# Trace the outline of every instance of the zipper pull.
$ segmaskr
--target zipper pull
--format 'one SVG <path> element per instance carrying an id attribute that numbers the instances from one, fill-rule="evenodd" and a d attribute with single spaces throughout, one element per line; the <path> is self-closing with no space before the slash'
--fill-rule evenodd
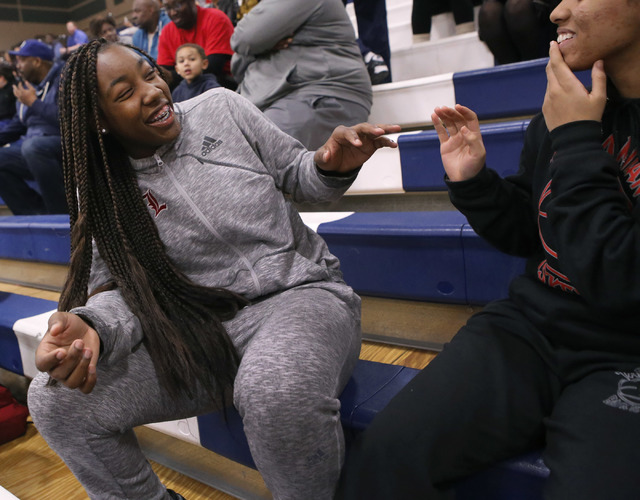
<path id="1" fill-rule="evenodd" d="M 156 154 L 158 153 L 154 154 L 154 159 L 155 159 L 158 166 L 160 167 L 164 166 L 164 163 L 158 154 Z"/>

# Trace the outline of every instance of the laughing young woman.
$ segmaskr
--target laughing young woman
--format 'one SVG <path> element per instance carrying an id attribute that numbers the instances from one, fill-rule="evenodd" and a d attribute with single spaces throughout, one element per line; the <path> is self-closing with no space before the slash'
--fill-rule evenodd
<path id="1" fill-rule="evenodd" d="M 508 458 L 536 448 L 544 448 L 543 459 L 552 472 L 545 486 L 545 499 L 638 499 L 640 477 L 635 473 L 640 437 L 640 239 L 640 29 L 640 0 L 562 0 L 552 13 L 551 20 L 558 25 L 558 40 L 551 43 L 547 70 L 548 86 L 541 114 L 533 119 L 527 131 L 519 174 L 503 180 L 485 165 L 485 152 L 475 114 L 465 107 L 436 108 L 433 118 L 441 143 L 442 160 L 447 174 L 451 199 L 480 235 L 502 250 L 529 258 L 526 272 L 512 282 L 508 299 L 490 304 L 467 323 L 434 361 L 409 384 L 376 419 L 348 461 L 339 497 L 354 499 L 419 499 L 452 498 L 454 481 Z M 592 68 L 593 89 L 587 91 L 571 71 Z"/>
<path id="2" fill-rule="evenodd" d="M 253 457 L 275 499 L 331 498 L 344 452 L 338 397 L 357 359 L 360 344 L 359 299 L 343 281 L 338 262 L 318 235 L 306 228 L 289 200 L 326 200 L 338 198 L 354 180 L 358 168 L 379 147 L 396 146 L 382 134 L 399 130 L 396 126 L 377 127 L 367 124 L 339 128 L 320 150 L 311 153 L 275 127 L 254 107 L 232 91 L 214 90 L 174 108 L 168 86 L 146 56 L 127 47 L 99 40 L 83 46 L 67 63 L 61 86 L 61 118 L 67 200 L 71 209 L 72 253 L 69 277 L 35 361 L 42 373 L 31 384 L 28 403 L 37 428 L 94 499 L 149 499 L 180 498 L 161 484 L 137 445 L 132 428 L 143 423 L 187 417 L 218 409 L 231 398 L 242 416 Z"/>

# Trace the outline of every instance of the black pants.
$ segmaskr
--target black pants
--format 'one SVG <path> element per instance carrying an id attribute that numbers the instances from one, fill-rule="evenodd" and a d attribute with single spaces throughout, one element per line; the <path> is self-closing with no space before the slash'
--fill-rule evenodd
<path id="1" fill-rule="evenodd" d="M 474 13 L 472 0 L 449 0 L 446 2 L 430 0 L 413 0 L 411 21 L 413 34 L 426 34 L 431 32 L 431 16 L 450 11 L 453 13 L 454 19 L 456 25 L 474 21 Z"/>
<path id="2" fill-rule="evenodd" d="M 353 1 L 358 29 L 358 43 L 363 56 L 370 51 L 381 56 L 389 68 L 389 76 L 384 83 L 391 82 L 391 54 L 389 40 L 387 17 L 386 4 L 386 0 L 342 0 L 345 5 L 351 1 Z"/>
<path id="3" fill-rule="evenodd" d="M 14 215 L 61 214 L 68 213 L 66 202 L 62 164 L 62 149 L 60 136 L 35 136 L 14 142 L 7 147 L 0 148 L 0 195 Z M 29 185 L 28 181 L 36 182 L 38 190 Z"/>
<path id="4" fill-rule="evenodd" d="M 640 478 L 635 469 L 640 456 L 640 359 L 585 351 L 573 352 L 553 348 L 542 338 L 532 342 L 525 338 L 533 332 L 516 308 L 506 301 L 490 307 L 470 320 L 438 356 L 399 393 L 352 447 L 343 472 L 337 497 L 341 499 L 436 499 L 453 498 L 453 486 L 457 480 L 497 462 L 534 449 L 544 448 L 543 458 L 552 473 L 545 487 L 546 497 L 552 499 L 638 499 L 640 490 Z"/>

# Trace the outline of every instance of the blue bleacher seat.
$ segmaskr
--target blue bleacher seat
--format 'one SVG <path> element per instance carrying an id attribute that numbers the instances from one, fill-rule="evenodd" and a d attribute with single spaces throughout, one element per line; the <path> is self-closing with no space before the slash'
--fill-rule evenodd
<path id="1" fill-rule="evenodd" d="M 456 102 L 473 109 L 481 120 L 532 115 L 540 111 L 546 90 L 547 82 L 545 70 L 549 58 L 544 58 L 531 61 L 509 64 L 482 69 L 454 73 L 453 78 Z M 578 77 L 586 86 L 590 86 L 590 71 L 577 72 Z"/>
<path id="2" fill-rule="evenodd" d="M 24 375 L 24 369 L 21 352 L 17 337 L 14 332 L 14 326 L 15 322 L 21 319 L 50 311 L 56 309 L 56 303 L 51 301 L 37 298 L 22 296 L 4 292 L 0 292 L 0 367 L 17 374 Z"/>
<path id="3" fill-rule="evenodd" d="M 391 212 L 357 213 L 318 226 L 317 231 L 326 241 L 330 249 L 340 260 L 346 281 L 360 294 L 382 297 L 464 304 L 483 304 L 506 295 L 507 285 L 511 278 L 521 273 L 523 266 L 521 259 L 505 255 L 487 245 L 466 225 L 466 218 L 456 211 L 440 212 Z M 69 235 L 68 216 L 26 216 L 22 217 L 0 217 L 0 258 L 7 258 L 64 264 L 69 261 Z"/>
<path id="4" fill-rule="evenodd" d="M 405 191 L 442 191 L 447 189 L 444 180 L 444 171 L 440 155 L 440 143 L 435 129 L 416 134 L 406 135 L 401 135 L 398 140 L 402 170 L 402 183 Z M 514 121 L 481 125 L 481 131 L 487 154 L 486 164 L 498 172 L 502 177 L 517 173 L 520 155 L 523 146 L 525 132 L 530 120 Z"/>
<path id="5" fill-rule="evenodd" d="M 355 213 L 344 218 L 319 225 L 317 231 L 326 241 L 332 253 L 340 259 L 345 281 L 361 294 L 382 297 L 462 304 L 482 304 L 505 296 L 511 279 L 524 271 L 524 260 L 504 254 L 494 249 L 478 237 L 468 225 L 463 215 L 456 211 L 434 212 L 393 212 Z"/>
<path id="6" fill-rule="evenodd" d="M 69 222 L 69 215 L 44 215 L 40 216 L 8 216 L 0 217 L 0 258 L 26 260 L 62 264 L 68 264 L 70 255 Z"/>

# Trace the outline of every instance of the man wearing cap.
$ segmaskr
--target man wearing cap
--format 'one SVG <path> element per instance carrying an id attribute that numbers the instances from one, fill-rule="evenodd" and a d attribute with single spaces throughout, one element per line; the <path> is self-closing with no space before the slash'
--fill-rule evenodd
<path id="1" fill-rule="evenodd" d="M 60 131 L 58 121 L 57 92 L 62 64 L 53 64 L 53 49 L 42 41 L 30 39 L 24 42 L 18 50 L 8 52 L 17 58 L 16 68 L 20 79 L 13 88 L 17 101 L 17 111 L 13 118 L 0 133 L 0 147 L 0 159 L 0 195 L 14 215 L 67 213 L 62 167 Z"/>

